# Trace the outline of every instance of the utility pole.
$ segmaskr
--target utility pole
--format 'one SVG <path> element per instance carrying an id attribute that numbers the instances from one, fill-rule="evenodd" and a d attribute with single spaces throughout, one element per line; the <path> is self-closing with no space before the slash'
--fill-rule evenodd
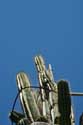
<path id="1" fill-rule="evenodd" d="M 82 113 L 79 120 L 79 125 L 83 125 L 83 113 Z"/>

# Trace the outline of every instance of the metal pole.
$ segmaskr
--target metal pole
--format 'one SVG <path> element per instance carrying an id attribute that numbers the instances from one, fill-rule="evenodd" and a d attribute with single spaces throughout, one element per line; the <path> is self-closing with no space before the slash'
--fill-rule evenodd
<path id="1" fill-rule="evenodd" d="M 83 96 L 83 93 L 79 92 L 70 92 L 70 95 L 73 96 Z"/>

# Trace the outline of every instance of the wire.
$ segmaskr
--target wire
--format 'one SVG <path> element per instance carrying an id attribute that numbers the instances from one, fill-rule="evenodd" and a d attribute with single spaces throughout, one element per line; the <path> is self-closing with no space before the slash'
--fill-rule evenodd
<path id="1" fill-rule="evenodd" d="M 56 93 L 56 91 L 54 91 L 54 90 L 42 87 L 34 86 L 28 86 L 30 87 L 25 87 L 18 91 L 18 92 L 14 100 L 14 102 L 12 108 L 12 112 L 14 110 L 16 102 L 19 96 L 19 95 L 22 91 L 23 90 L 29 88 L 34 88 L 39 89 L 37 88 L 41 89 L 45 89 L 49 91 L 50 93 L 51 91 Z"/>

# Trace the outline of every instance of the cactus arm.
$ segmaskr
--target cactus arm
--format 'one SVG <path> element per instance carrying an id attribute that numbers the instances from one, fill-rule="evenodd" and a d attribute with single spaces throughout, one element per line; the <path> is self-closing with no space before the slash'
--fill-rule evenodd
<path id="1" fill-rule="evenodd" d="M 17 74 L 17 84 L 20 91 L 21 89 L 20 98 L 23 108 L 24 112 L 25 113 L 27 118 L 29 118 L 31 122 L 33 122 L 38 118 L 40 117 L 40 113 L 38 108 L 34 97 L 32 91 L 30 87 L 31 85 L 29 79 L 25 73 L 23 72 L 19 72 L 21 73 Z M 27 89 L 22 89 L 25 88 Z"/>

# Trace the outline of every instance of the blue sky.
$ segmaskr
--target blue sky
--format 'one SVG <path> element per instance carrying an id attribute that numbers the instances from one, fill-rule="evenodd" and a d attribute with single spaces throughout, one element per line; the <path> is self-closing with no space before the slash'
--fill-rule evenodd
<path id="1" fill-rule="evenodd" d="M 51 63 L 53 67 L 53 69 L 55 80 L 63 79 L 67 79 L 70 83 L 71 89 L 73 91 L 78 91 L 83 92 L 83 1 L 81 0 L 61 0 L 57 1 L 59 0 L 48 1 L 50 0 L 41 1 L 37 0 L 26 1 L 12 1 L 10 0 L 6 1 L 2 0 L 4 2 L 0 1 L 0 85 L 0 120 L 0 124 L 3 125 L 9 125 L 10 123 L 9 119 L 8 118 L 8 114 L 12 107 L 13 101 L 15 97 L 17 92 L 16 79 L 16 74 L 20 71 L 24 71 L 28 74 L 29 74 L 31 80 L 33 84 L 37 84 L 37 77 L 36 70 L 34 64 L 34 56 L 38 54 L 42 54 L 45 58 L 46 64 Z M 77 125 L 78 125 L 79 119 L 80 114 L 83 112 L 83 97 L 73 97 L 73 105 L 75 114 L 76 124 Z"/>

